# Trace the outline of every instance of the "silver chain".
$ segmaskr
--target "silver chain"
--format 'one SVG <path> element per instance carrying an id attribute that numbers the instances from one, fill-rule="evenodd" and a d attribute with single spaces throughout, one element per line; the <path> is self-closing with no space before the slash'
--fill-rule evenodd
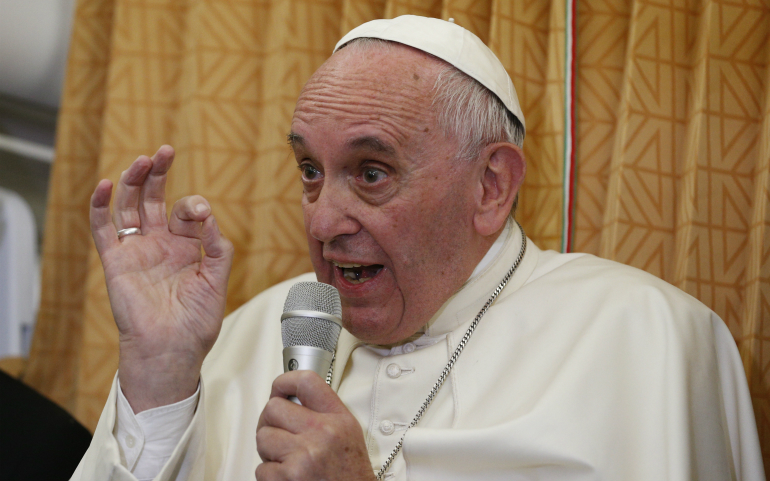
<path id="1" fill-rule="evenodd" d="M 500 283 L 493 292 L 491 296 L 474 319 L 465 333 L 438 379 L 412 421 L 407 427 L 403 435 L 383 465 L 381 469 L 376 475 L 378 481 L 381 480 L 402 448 L 405 437 L 408 430 L 417 424 L 433 400 L 444 383 L 450 372 L 480 321 L 485 314 L 505 287 L 523 259 L 526 251 L 527 240 L 523 228 L 519 225 L 522 237 L 522 245 L 517 258 Z"/>

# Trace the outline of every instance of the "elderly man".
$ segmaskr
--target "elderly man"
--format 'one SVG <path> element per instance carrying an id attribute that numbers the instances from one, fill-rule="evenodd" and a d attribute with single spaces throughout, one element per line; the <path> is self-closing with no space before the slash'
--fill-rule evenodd
<path id="1" fill-rule="evenodd" d="M 721 319 L 691 297 L 643 272 L 589 256 L 541 251 L 528 240 L 511 216 L 526 168 L 521 146 L 525 126 L 513 86 L 499 61 L 474 35 L 451 23 L 417 16 L 366 23 L 343 38 L 331 58 L 309 79 L 297 103 L 289 137 L 304 186 L 302 207 L 314 273 L 271 287 L 222 322 L 232 246 L 220 233 L 208 203 L 197 195 L 178 200 L 167 220 L 163 186 L 174 152 L 164 146 L 151 158 L 141 156 L 121 175 L 110 214 L 111 182 L 101 181 L 92 198 L 92 228 L 120 335 L 120 368 L 92 444 L 73 479 L 249 479 L 359 479 L 635 479 L 764 479 L 748 391 L 735 345 Z M 343 328 L 329 385 L 312 371 L 282 372 L 279 318 L 288 289 L 295 281 L 316 280 L 335 286 L 341 294 Z"/>

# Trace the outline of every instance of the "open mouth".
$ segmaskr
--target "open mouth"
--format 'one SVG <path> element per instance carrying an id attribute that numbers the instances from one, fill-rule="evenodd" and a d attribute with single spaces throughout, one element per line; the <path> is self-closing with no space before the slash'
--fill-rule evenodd
<path id="1" fill-rule="evenodd" d="M 333 263 L 336 267 L 341 270 L 343 278 L 353 284 L 360 284 L 368 281 L 375 277 L 383 268 L 383 265 L 375 264 L 371 265 L 349 264 L 345 264 L 334 262 Z"/>

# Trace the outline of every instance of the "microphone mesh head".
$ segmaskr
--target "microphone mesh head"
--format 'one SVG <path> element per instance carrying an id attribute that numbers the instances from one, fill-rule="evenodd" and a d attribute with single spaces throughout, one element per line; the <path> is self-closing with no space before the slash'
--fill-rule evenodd
<path id="1" fill-rule="evenodd" d="M 341 317 L 341 303 L 339 294 L 336 288 L 330 285 L 319 282 L 300 282 L 291 287 L 286 299 L 284 306 L 284 312 L 298 310 L 303 310 L 320 311 L 337 317 Z"/>
<path id="2" fill-rule="evenodd" d="M 325 319 L 310 317 L 290 317 L 282 320 L 282 339 L 284 347 L 301 346 L 309 346 L 323 349 L 330 352 L 335 351 L 341 328 L 339 324 Z M 284 305 L 284 312 L 299 310 L 318 311 L 341 318 L 341 303 L 337 289 L 330 285 L 317 282 L 300 282 L 291 287 Z"/>

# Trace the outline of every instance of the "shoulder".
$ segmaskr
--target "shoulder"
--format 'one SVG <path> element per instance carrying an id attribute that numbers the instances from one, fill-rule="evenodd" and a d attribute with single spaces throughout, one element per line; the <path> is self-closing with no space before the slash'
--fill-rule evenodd
<path id="1" fill-rule="evenodd" d="M 527 283 L 529 285 L 570 294 L 564 298 L 584 305 L 591 302 L 610 308 L 641 308 L 640 304 L 650 309 L 676 306 L 682 309 L 693 310 L 703 315 L 708 315 L 712 312 L 704 304 L 675 286 L 659 278 L 640 269 L 588 254 L 561 254 L 550 251 L 541 253 L 541 260 Z"/>
<path id="2" fill-rule="evenodd" d="M 672 342 L 686 350 L 713 345 L 713 322 L 722 322 L 709 308 L 690 295 L 653 275 L 636 268 L 586 254 L 560 254 L 553 252 L 541 252 L 538 265 L 526 283 L 512 295 L 504 299 L 509 311 L 528 315 L 530 325 L 572 333 L 576 336 L 586 336 L 617 343 L 622 339 L 632 340 L 639 346 Z"/>

